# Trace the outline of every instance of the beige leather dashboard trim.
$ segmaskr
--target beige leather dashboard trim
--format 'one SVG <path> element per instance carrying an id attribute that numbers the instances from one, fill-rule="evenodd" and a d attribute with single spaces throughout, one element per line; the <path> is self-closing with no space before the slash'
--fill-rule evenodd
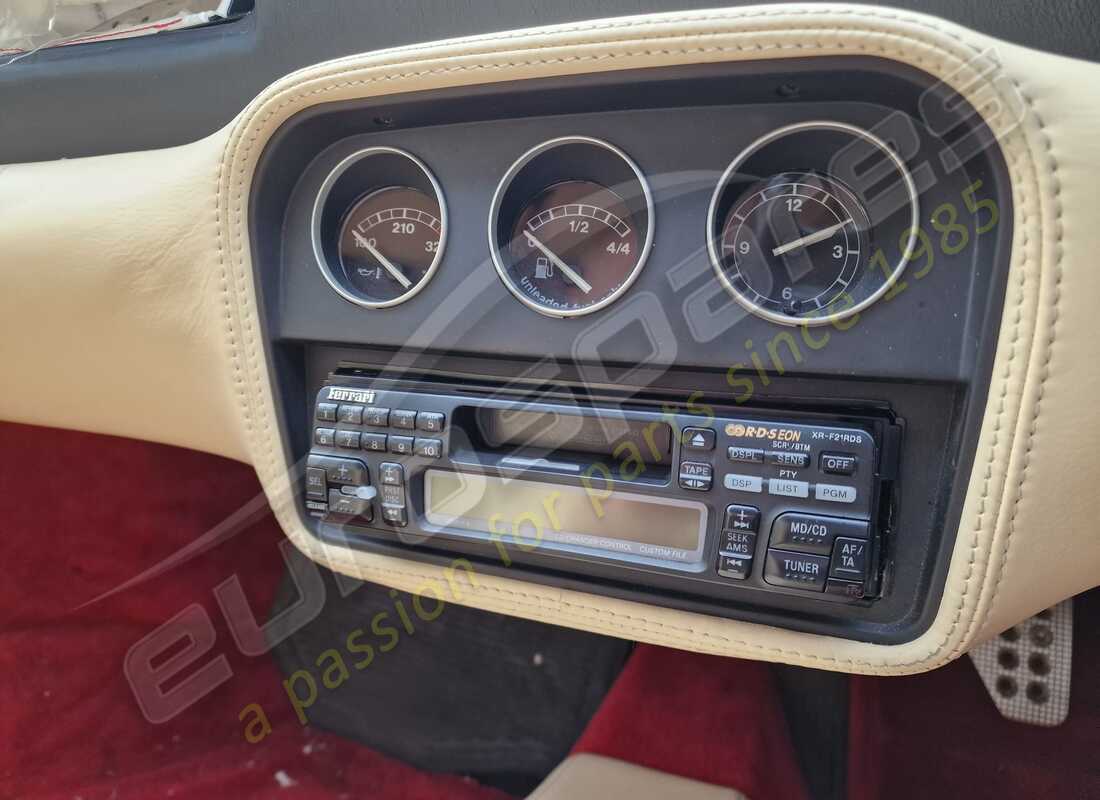
<path id="1" fill-rule="evenodd" d="M 605 756 L 581 753 L 569 756 L 528 796 L 527 800 L 665 800 L 672 798 L 679 800 L 749 800 L 741 792 L 715 785 L 696 781 Z"/>
<path id="2" fill-rule="evenodd" d="M 929 17 L 866 6 L 793 5 L 636 17 L 442 42 L 345 58 L 299 71 L 268 87 L 228 128 L 196 144 L 167 151 L 8 168 L 0 178 L 0 254 L 14 246 L 22 261 L 2 261 L 3 279 L 15 277 L 15 292 L 2 299 L 5 365 L 37 395 L 35 403 L 5 396 L 0 402 L 0 416 L 174 441 L 252 461 L 287 535 L 305 552 L 342 572 L 410 591 L 430 591 L 481 608 L 679 648 L 856 672 L 903 673 L 932 669 L 1035 611 L 1100 582 L 1100 539 L 1094 533 L 1100 428 L 1091 418 L 1100 386 L 1091 321 L 1100 296 L 1098 200 L 1100 65 L 1048 55 L 1000 42 Z M 939 613 L 929 630 L 911 643 L 887 647 L 799 633 L 639 604 L 321 545 L 299 523 L 277 425 L 258 318 L 247 225 L 251 179 L 264 144 L 287 118 L 315 104 L 453 86 L 680 64 L 845 54 L 892 58 L 948 81 L 984 113 L 1000 140 L 1014 188 L 1014 238 L 1005 309 L 977 456 Z M 92 364 L 61 376 L 43 376 L 34 368 L 56 343 L 79 336 Z M 67 270 L 86 270 L 86 280 L 47 297 L 21 264 L 49 265 L 62 256 Z M 29 336 L 35 313 L 59 302 L 83 333 L 70 326 L 41 343 Z M 56 226 L 37 217 L 47 209 L 42 186 L 53 195 L 84 190 L 83 196 L 60 198 L 79 228 L 55 243 Z M 145 408 L 182 425 L 171 437 L 152 423 L 123 417 L 120 408 L 136 391 Z M 108 408 L 67 416 L 68 404 L 44 397 L 87 393 L 86 382 Z M 12 186 L 33 198 L 15 201 L 15 220 L 6 219 Z M 85 241 L 108 211 L 119 215 L 92 242 Z M 151 365 L 158 354 L 176 364 L 175 371 Z M 149 371 L 141 381 L 128 373 L 135 363 Z"/>

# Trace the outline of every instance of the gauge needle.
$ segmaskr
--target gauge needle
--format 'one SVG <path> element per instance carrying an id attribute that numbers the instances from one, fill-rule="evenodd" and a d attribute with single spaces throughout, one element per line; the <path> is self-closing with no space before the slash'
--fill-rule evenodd
<path id="1" fill-rule="evenodd" d="M 854 221 L 850 218 L 844 220 L 826 228 L 779 246 L 773 249 L 773 256 L 779 256 L 796 249 L 809 246 L 824 240 L 828 238 L 846 225 Z"/>
<path id="2" fill-rule="evenodd" d="M 412 284 L 395 264 L 388 259 L 375 247 L 371 244 L 369 240 L 353 229 L 352 233 L 354 238 L 359 246 L 365 248 L 390 274 L 393 278 L 397 281 L 406 289 L 410 288 Z"/>
<path id="3" fill-rule="evenodd" d="M 564 274 L 579 288 L 585 293 L 590 293 L 593 287 L 559 257 L 531 233 L 528 231 L 524 231 L 531 245 L 538 249 Z"/>

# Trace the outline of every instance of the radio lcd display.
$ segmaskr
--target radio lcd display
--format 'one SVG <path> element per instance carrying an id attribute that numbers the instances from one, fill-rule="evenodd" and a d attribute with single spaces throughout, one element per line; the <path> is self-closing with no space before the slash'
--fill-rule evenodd
<path id="1" fill-rule="evenodd" d="M 706 505 L 695 501 L 644 495 L 621 490 L 587 490 L 583 487 L 430 469 L 425 474 L 425 517 L 437 529 L 481 534 L 529 547 L 544 543 L 612 552 L 625 556 L 695 563 L 702 559 L 707 519 Z"/>

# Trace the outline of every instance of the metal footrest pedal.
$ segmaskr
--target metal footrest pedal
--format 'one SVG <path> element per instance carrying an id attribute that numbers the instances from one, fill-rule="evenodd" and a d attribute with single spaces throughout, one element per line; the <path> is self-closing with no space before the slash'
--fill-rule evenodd
<path id="1" fill-rule="evenodd" d="M 973 649 L 970 654 L 981 678 L 999 711 L 1008 719 L 1029 724 L 1048 727 L 1058 725 L 1065 721 L 1069 708 L 1072 656 L 1073 618 L 1073 600 L 1069 599 L 1036 615 L 1006 631 L 996 638 Z"/>

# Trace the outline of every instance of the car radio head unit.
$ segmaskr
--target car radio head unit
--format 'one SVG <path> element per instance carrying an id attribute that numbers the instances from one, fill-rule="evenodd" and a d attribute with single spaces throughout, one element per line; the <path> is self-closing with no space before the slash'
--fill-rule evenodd
<path id="1" fill-rule="evenodd" d="M 602 581 L 721 603 L 761 592 L 814 598 L 824 602 L 868 604 L 882 591 L 881 543 L 886 530 L 886 504 L 899 429 L 887 416 L 838 417 L 810 411 L 729 409 L 695 397 L 680 404 L 632 399 L 628 403 L 493 391 L 448 392 L 444 385 L 333 375 L 317 395 L 310 419 L 312 444 L 305 471 L 304 507 L 320 535 L 346 543 L 384 542 L 420 554 L 447 554 L 521 570 L 580 576 Z"/>

